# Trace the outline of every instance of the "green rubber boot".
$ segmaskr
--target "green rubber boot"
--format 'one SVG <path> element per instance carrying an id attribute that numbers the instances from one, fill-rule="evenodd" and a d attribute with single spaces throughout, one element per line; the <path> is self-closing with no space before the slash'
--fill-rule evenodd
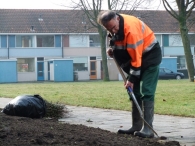
<path id="1" fill-rule="evenodd" d="M 142 118 L 141 120 L 140 114 L 134 102 L 132 101 L 131 100 L 132 104 L 132 127 L 130 129 L 126 130 L 119 129 L 118 132 L 118 134 L 131 134 L 133 135 L 135 131 L 140 131 L 142 127 L 143 123 Z M 138 102 L 138 103 L 141 109 L 142 109 L 142 103 L 141 99 L 136 101 Z"/>
<path id="2" fill-rule="evenodd" d="M 144 117 L 145 121 L 152 127 L 153 127 L 152 122 L 153 124 L 154 110 L 154 101 L 143 101 Z M 144 123 L 144 125 L 141 130 L 142 131 L 137 131 L 133 134 L 136 136 L 142 137 L 145 138 L 153 138 L 154 136 L 154 135 L 153 131 L 149 128 L 147 124 Z"/>

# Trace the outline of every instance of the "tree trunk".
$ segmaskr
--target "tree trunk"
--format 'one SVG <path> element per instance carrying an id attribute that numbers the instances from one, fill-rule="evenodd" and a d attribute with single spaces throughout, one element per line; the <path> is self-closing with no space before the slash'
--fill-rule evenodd
<path id="1" fill-rule="evenodd" d="M 189 79 L 192 82 L 194 82 L 194 71 L 193 56 L 191 50 L 190 43 L 188 35 L 188 30 L 185 22 L 180 22 L 180 31 L 181 35 L 184 48 L 185 55 L 187 67 Z"/>
<path id="2" fill-rule="evenodd" d="M 101 28 L 103 27 L 99 26 L 98 28 L 99 36 L 100 34 L 101 48 L 102 61 L 103 71 L 103 79 L 104 81 L 108 81 L 110 80 L 109 77 L 107 62 L 106 46 L 106 43 L 107 31 Z"/>

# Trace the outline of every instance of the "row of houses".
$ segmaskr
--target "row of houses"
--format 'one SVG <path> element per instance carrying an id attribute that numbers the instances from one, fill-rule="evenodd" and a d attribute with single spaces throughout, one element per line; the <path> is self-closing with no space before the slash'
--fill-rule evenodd
<path id="1" fill-rule="evenodd" d="M 12 82 L 35 81 L 63 81 L 86 80 L 98 80 L 102 79 L 102 64 L 100 38 L 96 28 L 92 27 L 85 15 L 82 11 L 78 10 L 31 9 L 0 9 L 0 82 Z M 163 58 L 172 57 L 176 58 L 177 62 L 176 70 L 187 70 L 183 47 L 179 30 L 179 23 L 165 11 L 140 10 L 133 13 L 134 16 L 138 17 L 148 25 L 151 27 L 160 43 L 162 50 Z M 119 73 L 112 59 L 108 57 L 108 65 L 109 75 L 111 80 L 119 80 Z M 194 57 L 195 55 L 195 26 L 191 26 L 189 32 L 189 36 L 191 44 L 191 50 Z M 162 62 L 160 66 L 168 66 Z M 8 75 L 14 77 L 14 79 L 8 77 Z"/>

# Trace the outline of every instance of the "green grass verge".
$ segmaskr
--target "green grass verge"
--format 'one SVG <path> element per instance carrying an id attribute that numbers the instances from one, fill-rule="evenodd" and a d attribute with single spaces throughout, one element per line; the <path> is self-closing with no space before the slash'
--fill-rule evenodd
<path id="1" fill-rule="evenodd" d="M 58 102 L 67 105 L 82 106 L 102 108 L 110 109 L 123 110 L 130 111 L 131 109 L 128 95 L 123 85 L 123 81 L 112 81 L 108 82 L 100 81 L 91 81 L 89 82 L 59 82 L 27 83 L 20 83 L 4 84 L 0 84 L 0 97 L 6 97 L 13 98 L 19 95 L 27 94 L 31 95 L 32 94 L 38 94 L 42 96 L 46 100 L 54 103 Z M 190 81 L 185 79 L 183 80 L 159 80 L 156 92 L 155 103 L 155 113 L 157 114 L 170 115 L 191 117 L 195 117 L 195 82 L 188 82 Z"/>

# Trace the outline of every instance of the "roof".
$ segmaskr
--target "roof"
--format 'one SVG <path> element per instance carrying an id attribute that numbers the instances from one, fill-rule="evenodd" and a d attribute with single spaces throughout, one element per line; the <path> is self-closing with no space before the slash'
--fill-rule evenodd
<path id="1" fill-rule="evenodd" d="M 56 33 L 97 33 L 97 29 L 91 26 L 90 27 L 90 23 L 83 23 L 87 19 L 84 13 L 80 10 L 76 10 L 42 9 L 0 9 L 0 33 Z M 132 15 L 138 17 L 143 21 L 156 33 L 179 33 L 179 23 L 171 16 L 165 11 L 139 10 L 141 11 L 134 11 Z M 189 32 L 195 33 L 195 24 L 191 28 Z M 92 29 L 85 29 L 90 28 Z M 87 24 L 87 28 L 86 25 Z"/>

